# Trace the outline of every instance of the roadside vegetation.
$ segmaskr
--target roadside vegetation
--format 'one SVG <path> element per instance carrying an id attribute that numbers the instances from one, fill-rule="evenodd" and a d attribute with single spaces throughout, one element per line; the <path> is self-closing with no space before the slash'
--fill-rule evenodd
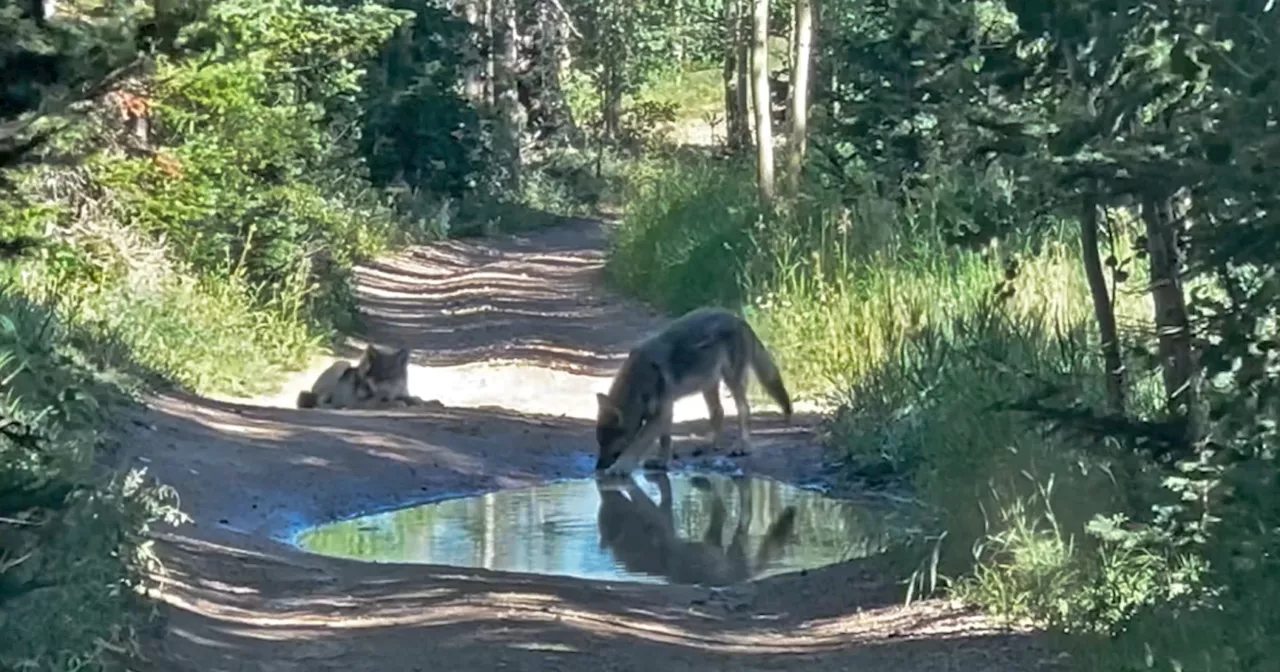
<path id="1" fill-rule="evenodd" d="M 328 346 L 360 328 L 350 281 L 354 265 L 392 247 L 416 241 L 534 228 L 593 211 L 609 197 L 614 154 L 599 162 L 570 118 L 570 94 L 592 87 L 580 72 L 552 85 L 542 78 L 552 60 L 529 61 L 533 46 L 499 30 L 511 51 L 489 50 L 493 30 L 446 6 L 398 0 L 376 3 L 216 0 L 185 3 L 0 2 L 0 330 L 0 430 L 0 669 L 124 669 L 148 632 L 147 575 L 158 571 L 146 540 L 150 526 L 180 517 L 173 494 L 140 471 L 117 471 L 114 431 L 139 391 L 170 384 L 196 393 L 246 396 L 268 392 Z M 531 24 L 523 14 L 508 17 L 524 35 Z"/>
<path id="2" fill-rule="evenodd" d="M 649 91 L 678 104 L 675 116 L 690 126 L 728 118 L 708 151 L 652 152 L 631 170 L 624 216 L 606 270 L 614 286 L 676 314 L 710 302 L 742 310 L 780 357 L 789 386 L 827 411 L 824 440 L 852 483 L 907 492 L 935 514 L 937 526 L 920 542 L 906 588 L 913 597 L 934 589 L 1014 622 L 1038 624 L 1058 634 L 1076 669 L 1254 670 L 1267 668 L 1277 626 L 1263 596 L 1280 590 L 1275 512 L 1276 250 L 1280 229 L 1265 180 L 1275 173 L 1276 71 L 1265 56 L 1278 15 L 1261 4 L 1181 3 L 1158 7 L 1077 3 L 1046 15 L 1017 3 L 825 2 L 811 41 L 797 15 L 813 8 L 794 0 L 768 3 L 769 31 L 789 43 L 763 96 L 753 68 L 761 3 L 720 3 L 736 30 L 706 31 L 709 57 Z M 814 43 L 808 100 L 794 106 L 803 43 Z M 760 109 L 737 93 L 746 85 L 753 101 L 772 100 L 772 128 L 760 133 Z"/>
<path id="3" fill-rule="evenodd" d="M 178 519 L 173 494 L 138 471 L 114 471 L 110 422 L 144 385 L 176 385 L 199 393 L 263 393 L 330 343 L 360 329 L 349 281 L 359 261 L 409 242 L 533 228 L 604 210 L 620 217 L 606 269 L 611 284 L 674 315 L 707 303 L 740 308 L 776 352 L 795 394 L 826 409 L 823 438 L 851 483 L 908 493 L 936 517 L 907 582 L 912 596 L 936 592 L 1057 633 L 1078 670 L 1254 670 L 1268 667 L 1280 628 L 1268 597 L 1279 592 L 1276 442 L 1277 167 L 1280 88 L 1273 55 L 1280 15 L 1268 2 L 1068 3 L 1046 15 L 1024 3 L 768 0 L 355 2 L 211 0 L 186 4 L 58 2 L 55 16 L 0 0 L 0 372 L 5 400 L 0 456 L 0 667 L 36 670 L 123 669 L 148 629 L 145 573 L 156 570 L 145 536 L 150 525 Z"/>

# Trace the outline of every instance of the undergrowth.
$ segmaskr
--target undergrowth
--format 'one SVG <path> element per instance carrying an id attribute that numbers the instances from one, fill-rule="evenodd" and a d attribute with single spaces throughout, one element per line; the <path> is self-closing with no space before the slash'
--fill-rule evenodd
<path id="1" fill-rule="evenodd" d="M 149 631 L 153 606 L 141 599 L 147 575 L 162 571 L 146 540 L 152 524 L 180 522 L 172 491 L 149 482 L 143 471 L 120 471 L 110 438 L 128 412 L 129 394 L 154 384 L 174 384 L 198 394 L 254 395 L 271 391 L 286 372 L 300 368 L 325 342 L 359 329 L 352 283 L 354 265 L 396 245 L 476 232 L 529 229 L 585 213 L 610 196 L 618 157 L 565 150 L 530 158 L 519 194 L 485 192 L 485 177 L 499 171 L 485 154 L 479 114 L 456 96 L 460 20 L 445 9 L 408 2 L 362 4 L 344 7 L 287 0 L 219 1 L 157 19 L 165 43 L 144 67 L 85 104 L 46 122 L 62 129 L 20 166 L 5 169 L 0 204 L 0 240 L 40 240 L 26 258 L 0 260 L 0 602 L 0 669 L 103 670 L 128 668 Z"/>
<path id="2" fill-rule="evenodd" d="M 1159 479 L 1135 464 L 1117 444 L 1049 434 L 1004 404 L 1021 398 L 1050 395 L 1103 406 L 1098 339 L 1071 222 L 1051 223 L 1019 241 L 972 250 L 955 245 L 946 235 L 979 207 L 1015 219 L 1020 212 L 993 178 L 958 170 L 899 201 L 880 197 L 869 180 L 850 179 L 836 188 L 810 183 L 798 207 L 766 218 L 756 204 L 750 164 L 722 161 L 653 160 L 633 172 L 632 194 L 605 268 L 610 283 L 675 315 L 708 303 L 741 310 L 777 357 L 789 389 L 830 409 L 823 440 L 849 476 L 871 485 L 907 488 L 933 512 L 945 534 L 931 572 L 949 586 L 952 595 L 1013 621 L 1030 621 L 1081 637 L 1110 637 L 1143 608 L 1191 594 L 1201 567 L 1154 539 L 1133 534 L 1130 518 L 1152 506 Z M 1118 294 L 1116 309 L 1122 328 L 1149 321 L 1151 308 L 1137 270 Z M 1131 410 L 1140 416 L 1157 408 L 1161 393 L 1158 379 L 1129 380 Z M 1131 243 L 1133 232 L 1118 229 L 1115 252 Z"/>
<path id="3" fill-rule="evenodd" d="M 59 317 L 110 346 L 101 350 L 104 365 L 116 366 L 125 361 L 138 364 L 154 377 L 200 393 L 254 394 L 270 390 L 283 372 L 300 367 L 324 339 L 305 303 L 309 283 L 306 264 L 296 266 L 267 292 L 268 281 L 250 282 L 244 262 L 230 259 L 224 267 L 212 266 L 203 272 L 175 253 L 173 248 L 94 206 L 111 195 L 91 199 L 62 193 L 22 210 L 9 208 L 9 230 L 40 228 L 54 235 L 32 258 L 17 263 L 9 272 L 15 291 L 57 312 Z M 27 176 L 27 184 L 39 185 L 37 176 Z"/>
<path id="4" fill-rule="evenodd" d="M 120 383 L 137 379 L 128 372 L 111 380 L 97 363 L 104 352 L 124 352 L 118 343 L 105 342 L 63 323 L 47 306 L 30 302 L 10 284 L 0 289 L 0 379 L 4 391 L 0 403 L 0 668 L 42 670 L 112 670 L 138 652 L 141 641 L 151 630 L 151 605 L 141 600 L 147 573 L 160 570 L 146 534 L 153 524 L 182 522 L 173 490 L 151 483 L 143 471 L 105 472 L 98 468 L 110 456 L 109 423 L 130 402 Z"/>

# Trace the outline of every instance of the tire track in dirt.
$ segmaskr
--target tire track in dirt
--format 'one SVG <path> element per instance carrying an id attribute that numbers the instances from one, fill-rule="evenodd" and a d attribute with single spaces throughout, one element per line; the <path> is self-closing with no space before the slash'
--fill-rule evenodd
<path id="1" fill-rule="evenodd" d="M 120 455 L 176 487 L 193 522 L 159 534 L 158 550 L 168 569 L 159 596 L 166 619 L 150 650 L 153 670 L 234 671 L 566 670 L 571 669 L 689 671 L 738 667 L 750 670 L 1009 670 L 1037 669 L 1050 657 L 1036 635 L 997 630 L 982 618 L 933 601 L 900 608 L 901 589 L 881 560 L 870 559 L 717 591 L 688 587 L 608 583 L 435 566 L 361 563 L 301 553 L 286 541 L 302 525 L 432 498 L 537 483 L 556 477 L 589 475 L 594 456 L 592 392 L 603 387 L 629 346 L 662 325 L 662 319 L 603 290 L 599 279 L 607 231 L 599 222 L 579 221 L 536 234 L 417 247 L 359 269 L 359 291 L 371 341 L 415 350 L 410 390 L 445 407 L 386 411 L 298 411 L 291 400 L 315 373 L 301 375 L 274 398 L 245 401 L 203 399 L 175 393 L 158 395 L 121 422 Z M 824 478 L 811 416 L 782 427 L 775 410 L 764 405 L 757 415 L 757 451 L 738 462 L 745 470 L 795 482 Z M 696 398 L 678 408 L 677 436 L 706 431 L 705 409 Z"/>
<path id="2" fill-rule="evenodd" d="M 617 367 L 631 346 L 667 322 L 651 309 L 604 289 L 603 272 L 607 228 L 597 220 L 574 220 L 558 228 L 529 235 L 470 241 L 452 241 L 412 248 L 358 268 L 357 293 L 366 329 L 362 337 L 352 339 L 338 355 L 354 361 L 367 342 L 411 349 L 409 380 L 410 391 L 423 399 L 436 399 L 448 407 L 498 407 L 514 411 L 591 419 L 595 418 L 595 392 L 605 392 Z M 293 407 L 297 390 L 304 389 L 333 360 L 326 358 L 291 379 L 278 394 L 248 401 L 258 406 Z M 676 405 L 677 421 L 705 418 L 706 409 L 700 398 L 688 398 Z M 734 406 L 726 388 L 721 397 L 730 412 Z M 801 403 L 797 410 L 815 410 Z"/>

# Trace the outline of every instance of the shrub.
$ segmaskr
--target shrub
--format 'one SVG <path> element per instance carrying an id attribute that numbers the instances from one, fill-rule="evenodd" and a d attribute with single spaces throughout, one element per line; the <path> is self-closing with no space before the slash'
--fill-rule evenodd
<path id="1" fill-rule="evenodd" d="M 150 526 L 158 522 L 175 523 L 182 521 L 170 489 L 147 482 L 142 471 L 104 474 L 96 466 L 110 415 L 127 400 L 97 375 L 86 352 L 70 345 L 77 339 L 96 346 L 91 340 L 70 330 L 44 306 L 32 304 L 8 287 L 0 291 L 0 370 L 5 390 L 0 409 L 0 666 L 9 669 L 54 670 L 77 669 L 116 669 L 122 658 L 137 652 L 137 639 L 149 622 L 147 606 L 140 598 L 146 572 L 157 568 L 146 536 Z"/>

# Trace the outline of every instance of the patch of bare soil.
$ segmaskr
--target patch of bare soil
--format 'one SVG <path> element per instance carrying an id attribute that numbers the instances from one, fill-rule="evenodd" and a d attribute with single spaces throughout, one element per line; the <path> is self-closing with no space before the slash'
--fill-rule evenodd
<path id="1" fill-rule="evenodd" d="M 287 542 L 301 526 L 447 495 L 529 485 L 560 477 L 589 475 L 594 461 L 594 390 L 603 390 L 630 345 L 659 328 L 662 319 L 603 290 L 600 277 L 606 231 L 599 222 L 583 221 L 533 235 L 420 247 L 362 268 L 359 287 L 371 342 L 414 349 L 411 392 L 445 406 L 376 411 L 295 410 L 290 402 L 315 373 L 307 372 L 272 399 L 231 401 L 162 394 L 122 423 L 122 456 L 177 488 L 193 522 L 160 535 L 160 551 L 169 568 L 159 595 L 167 620 L 150 656 L 152 670 L 180 671 L 653 670 L 1025 670 L 1049 667 L 1052 656 L 1035 635 L 996 630 L 982 618 L 935 601 L 900 607 L 902 590 L 873 559 L 721 589 L 600 582 L 437 566 L 362 563 L 307 554 Z M 771 406 L 759 405 L 756 454 L 736 460 L 745 470 L 794 482 L 825 479 L 811 415 L 784 426 Z M 706 433 L 705 408 L 697 397 L 679 407 L 680 434 Z M 677 452 L 688 457 L 688 436 L 677 442 Z"/>

